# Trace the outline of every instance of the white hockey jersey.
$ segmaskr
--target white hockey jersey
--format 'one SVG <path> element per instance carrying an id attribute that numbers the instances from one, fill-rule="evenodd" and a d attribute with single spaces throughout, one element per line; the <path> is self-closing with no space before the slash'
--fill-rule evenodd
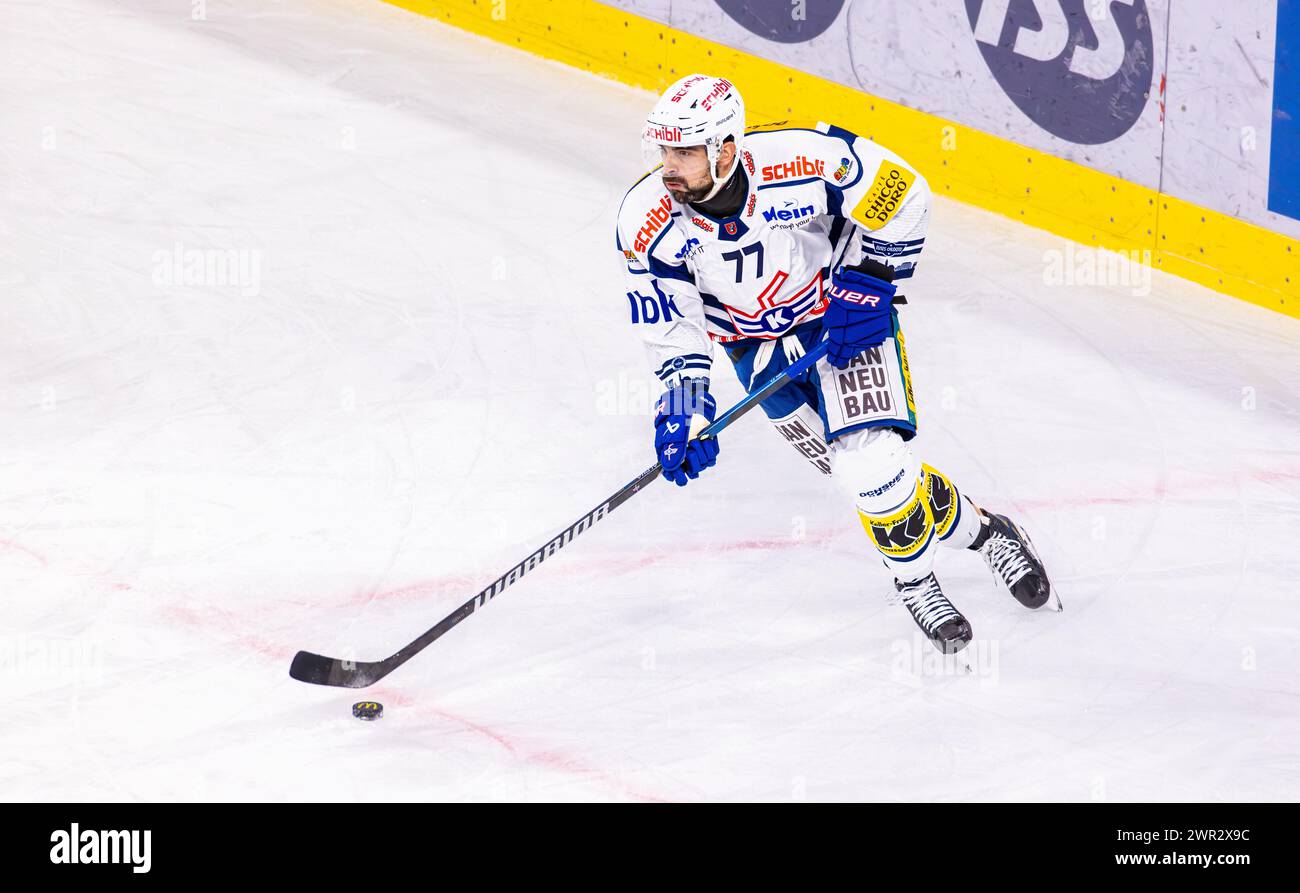
<path id="1" fill-rule="evenodd" d="M 749 130 L 742 142 L 737 175 L 746 178 L 747 199 L 734 217 L 714 218 L 672 200 L 655 168 L 629 190 L 619 210 L 616 242 L 625 262 L 628 312 L 646 343 L 652 367 L 667 387 L 686 377 L 709 377 L 712 341 L 727 343 L 750 339 L 776 339 L 824 313 L 831 269 L 869 258 L 892 268 L 895 283 L 910 278 L 923 245 L 930 204 L 928 184 L 907 162 L 881 146 L 833 125 L 791 126 L 784 123 Z"/>

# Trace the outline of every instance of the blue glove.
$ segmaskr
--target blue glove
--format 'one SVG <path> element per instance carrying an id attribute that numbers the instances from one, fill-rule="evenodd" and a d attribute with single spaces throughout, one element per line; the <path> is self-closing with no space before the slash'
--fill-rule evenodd
<path id="1" fill-rule="evenodd" d="M 884 265 L 868 262 L 855 267 L 844 267 L 833 273 L 829 291 L 830 301 L 823 317 L 823 330 L 829 345 L 827 359 L 835 368 L 844 369 L 855 356 L 864 350 L 879 345 L 892 334 L 892 303 L 897 287 L 885 277 L 892 276 L 892 271 Z"/>
<path id="2" fill-rule="evenodd" d="M 708 382 L 702 379 L 686 379 L 682 384 L 665 392 L 658 404 L 655 419 L 655 449 L 666 479 L 682 487 L 697 477 L 702 470 L 714 465 L 719 451 L 719 442 L 715 438 L 690 440 L 692 418 L 696 417 L 697 430 L 713 420 L 716 414 L 716 401 L 708 392 Z"/>

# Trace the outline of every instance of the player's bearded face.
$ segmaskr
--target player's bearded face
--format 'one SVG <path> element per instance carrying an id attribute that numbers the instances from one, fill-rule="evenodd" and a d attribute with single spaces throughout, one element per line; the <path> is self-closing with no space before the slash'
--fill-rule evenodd
<path id="1" fill-rule="evenodd" d="M 678 203 L 688 203 L 702 200 L 713 187 L 714 183 L 706 150 L 703 146 L 689 147 L 661 147 L 661 159 L 663 166 L 661 176 L 665 187 Z"/>

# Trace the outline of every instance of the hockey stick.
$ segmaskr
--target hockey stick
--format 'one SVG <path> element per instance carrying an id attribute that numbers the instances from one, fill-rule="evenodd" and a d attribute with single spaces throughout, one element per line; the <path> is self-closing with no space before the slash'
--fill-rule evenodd
<path id="1" fill-rule="evenodd" d="M 416 639 L 385 659 L 372 662 L 353 661 L 327 657 L 306 651 L 298 651 L 292 662 L 289 673 L 294 679 L 315 684 L 353 688 L 367 687 L 385 677 L 513 584 L 579 535 L 601 520 L 658 477 L 663 469 L 658 463 L 643 472 L 614 494 L 531 554 Z M 709 425 L 698 435 L 701 439 L 715 436 L 793 378 L 814 365 L 827 352 L 828 344 L 824 342 L 744 398 Z"/>

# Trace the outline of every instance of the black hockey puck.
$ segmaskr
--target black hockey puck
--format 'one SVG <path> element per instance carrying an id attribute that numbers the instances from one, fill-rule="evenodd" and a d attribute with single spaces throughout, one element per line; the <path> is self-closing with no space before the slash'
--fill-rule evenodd
<path id="1" fill-rule="evenodd" d="M 376 720 L 382 717 L 383 713 L 383 705 L 377 702 L 370 701 L 356 702 L 351 709 L 355 718 L 369 721 Z"/>

